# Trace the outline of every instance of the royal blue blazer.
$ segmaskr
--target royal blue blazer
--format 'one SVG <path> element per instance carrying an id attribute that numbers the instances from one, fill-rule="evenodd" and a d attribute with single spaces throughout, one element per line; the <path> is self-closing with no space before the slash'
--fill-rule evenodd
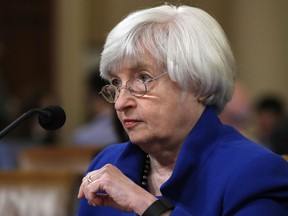
<path id="1" fill-rule="evenodd" d="M 170 215 L 174 216 L 269 216 L 288 216 L 288 163 L 279 156 L 251 141 L 246 138 L 230 126 L 223 125 L 220 121 L 214 108 L 208 107 L 204 112 L 199 120 L 186 139 L 179 154 L 172 176 L 161 186 L 162 195 L 170 200 L 176 206 Z M 111 145 L 95 157 L 87 171 L 88 172 L 99 168 L 108 163 L 115 165 L 127 176 L 137 184 L 140 185 L 141 178 L 146 154 L 137 146 L 128 141 L 127 143 Z M 137 215 L 134 213 L 128 213 L 119 211 L 109 207 L 98 207 L 90 206 L 84 197 L 80 202 L 78 212 L 78 216 L 119 216 Z"/>

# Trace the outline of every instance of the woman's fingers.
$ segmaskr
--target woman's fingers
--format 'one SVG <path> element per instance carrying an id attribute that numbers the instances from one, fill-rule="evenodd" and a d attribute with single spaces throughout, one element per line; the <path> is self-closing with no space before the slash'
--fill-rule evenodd
<path id="1" fill-rule="evenodd" d="M 124 211 L 133 211 L 134 206 L 136 201 L 141 193 L 148 193 L 132 181 L 126 176 L 116 167 L 110 164 L 109 164 L 102 167 L 101 169 L 90 172 L 83 178 L 79 189 L 78 198 L 82 198 L 85 197 L 90 205 L 97 206 L 109 206 L 120 209 Z"/>

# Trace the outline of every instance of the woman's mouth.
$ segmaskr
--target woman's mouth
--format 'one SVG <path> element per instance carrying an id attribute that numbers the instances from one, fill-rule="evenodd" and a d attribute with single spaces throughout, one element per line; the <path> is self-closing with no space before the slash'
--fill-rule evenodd
<path id="1" fill-rule="evenodd" d="M 139 122 L 138 120 L 129 119 L 125 119 L 124 122 L 124 126 L 126 129 L 130 129 L 136 126 Z"/>

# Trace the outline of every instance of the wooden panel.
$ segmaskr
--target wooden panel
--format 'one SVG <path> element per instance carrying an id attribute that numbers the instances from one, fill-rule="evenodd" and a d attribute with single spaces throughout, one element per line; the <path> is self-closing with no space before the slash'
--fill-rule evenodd
<path id="1" fill-rule="evenodd" d="M 52 55 L 51 57 L 52 49 L 52 0 L 43 0 L 39 1 L 33 0 L 26 1 L 18 0 L 12 0 L 10 1 L 1 1 L 0 8 L 0 41 L 2 45 L 2 58 L 0 62 L 1 75 L 10 95 L 14 95 L 22 101 L 27 100 L 37 92 L 49 89 L 52 81 Z"/>
<path id="2" fill-rule="evenodd" d="M 0 209 L 1 215 L 17 216 L 21 215 L 22 216 L 64 216 L 75 215 L 78 201 L 77 200 L 77 194 L 81 179 L 78 174 L 57 171 L 28 171 L 14 170 L 16 171 L 0 172 Z"/>
<path id="3" fill-rule="evenodd" d="M 97 145 L 93 146 L 74 146 L 60 144 L 56 147 L 43 147 L 27 149 L 22 152 L 19 158 L 19 167 L 24 170 L 63 170 L 84 175 L 85 172 L 90 164 L 92 160 L 103 148 Z"/>

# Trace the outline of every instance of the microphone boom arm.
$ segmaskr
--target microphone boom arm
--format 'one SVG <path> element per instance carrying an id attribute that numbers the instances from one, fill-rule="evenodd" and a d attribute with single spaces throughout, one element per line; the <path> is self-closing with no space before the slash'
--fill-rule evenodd
<path id="1" fill-rule="evenodd" d="M 19 117 L 13 122 L 10 124 L 0 132 L 0 139 L 2 138 L 17 126 L 32 115 L 36 113 L 38 113 L 42 111 L 39 109 L 32 109 L 28 111 L 23 114 Z"/>

